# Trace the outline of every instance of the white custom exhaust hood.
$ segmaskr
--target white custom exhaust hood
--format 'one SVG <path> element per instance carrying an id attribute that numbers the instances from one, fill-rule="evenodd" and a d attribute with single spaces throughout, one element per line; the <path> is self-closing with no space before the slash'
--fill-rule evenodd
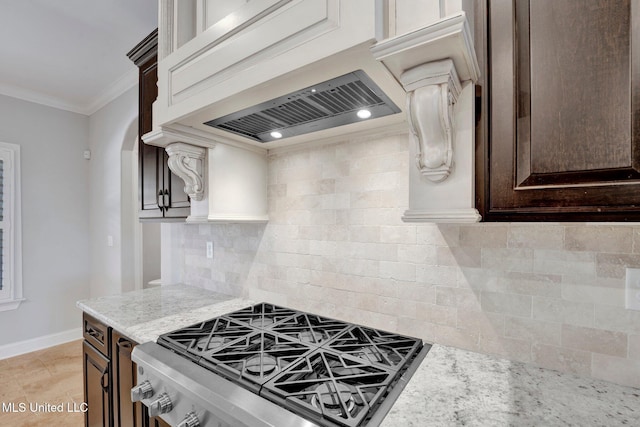
<path id="1" fill-rule="evenodd" d="M 454 107 L 466 81 L 477 81 L 479 72 L 465 11 L 434 20 L 397 36 L 400 9 L 394 1 L 346 0 L 278 0 L 180 2 L 176 0 L 161 0 L 159 34 L 158 99 L 154 105 L 154 130 L 143 137 L 146 143 L 166 147 L 171 159 L 170 166 L 185 182 L 192 201 L 192 214 L 187 221 L 266 221 L 266 154 L 268 150 L 301 143 L 366 134 L 384 128 L 410 129 L 415 141 L 415 157 L 420 181 L 439 182 L 449 179 L 455 162 L 453 150 L 455 136 Z M 438 220 L 421 214 L 424 210 L 419 201 L 404 220 Z M 463 221 L 478 220 L 464 205 L 456 214 Z"/>

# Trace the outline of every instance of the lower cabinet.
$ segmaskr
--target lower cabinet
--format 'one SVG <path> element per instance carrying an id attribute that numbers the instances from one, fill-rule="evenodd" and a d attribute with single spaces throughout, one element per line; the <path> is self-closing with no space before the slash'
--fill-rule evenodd
<path id="1" fill-rule="evenodd" d="M 84 395 L 84 399 L 87 406 L 88 410 L 85 414 L 85 425 L 88 427 L 96 427 L 111 426 L 111 416 L 112 410 L 110 395 L 110 364 L 109 359 L 99 352 L 90 344 L 85 340 L 83 344 Z"/>
<path id="2" fill-rule="evenodd" d="M 127 427 L 139 427 L 144 425 L 143 421 L 144 405 L 140 402 L 133 403 L 131 400 L 131 389 L 136 383 L 136 365 L 131 359 L 131 353 L 136 343 L 125 336 L 116 331 L 112 331 L 111 347 L 112 351 L 112 356 L 111 360 L 113 375 L 113 408 L 114 426 Z"/>
<path id="3" fill-rule="evenodd" d="M 136 366 L 131 357 L 132 350 L 137 343 L 85 313 L 83 316 L 84 332 L 83 352 L 84 386 L 84 396 L 88 409 L 85 415 L 85 427 L 164 427 L 169 426 L 164 421 L 154 418 L 149 419 L 146 407 L 140 402 L 132 403 L 131 398 L 131 389 L 136 383 Z"/>

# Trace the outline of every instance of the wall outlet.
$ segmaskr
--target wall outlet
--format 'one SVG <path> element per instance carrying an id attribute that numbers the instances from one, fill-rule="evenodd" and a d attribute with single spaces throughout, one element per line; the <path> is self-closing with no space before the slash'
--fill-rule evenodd
<path id="1" fill-rule="evenodd" d="M 213 257 L 213 243 L 211 242 L 206 242 L 206 256 L 208 259 L 212 259 Z M 640 289 L 639 290 L 640 292 Z"/>
<path id="2" fill-rule="evenodd" d="M 640 310 L 640 268 L 631 268 L 627 267 L 626 270 L 625 301 L 625 308 L 631 310 Z"/>

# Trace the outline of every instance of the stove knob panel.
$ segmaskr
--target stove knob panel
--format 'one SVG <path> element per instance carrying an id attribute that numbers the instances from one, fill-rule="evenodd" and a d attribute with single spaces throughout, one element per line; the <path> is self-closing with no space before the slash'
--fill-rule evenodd
<path id="1" fill-rule="evenodd" d="M 198 419 L 196 414 L 193 412 L 189 412 L 185 417 L 177 426 L 178 427 L 200 427 L 200 423 Z"/>
<path id="2" fill-rule="evenodd" d="M 167 413 L 172 410 L 173 406 L 171 399 L 167 393 L 162 393 L 154 400 L 148 404 L 149 414 L 152 417 Z"/>
<path id="3" fill-rule="evenodd" d="M 146 380 L 131 389 L 131 398 L 132 402 L 135 402 L 150 398 L 153 394 L 153 389 L 149 381 Z"/>

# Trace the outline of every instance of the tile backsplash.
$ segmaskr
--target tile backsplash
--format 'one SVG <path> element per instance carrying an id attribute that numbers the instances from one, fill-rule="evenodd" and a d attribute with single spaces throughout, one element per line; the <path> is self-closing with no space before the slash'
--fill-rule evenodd
<path id="1" fill-rule="evenodd" d="M 401 133 L 269 155 L 269 224 L 175 225 L 178 238 L 174 243 L 186 255 L 182 275 L 185 283 L 258 300 L 262 300 L 419 337 L 427 341 L 495 355 L 553 369 L 640 387 L 640 312 L 624 309 L 625 266 L 640 266 L 640 225 L 591 223 L 488 223 L 457 225 L 403 223 L 400 219 L 408 204 L 409 135 Z M 214 259 L 206 259 L 205 242 L 214 242 Z"/>

